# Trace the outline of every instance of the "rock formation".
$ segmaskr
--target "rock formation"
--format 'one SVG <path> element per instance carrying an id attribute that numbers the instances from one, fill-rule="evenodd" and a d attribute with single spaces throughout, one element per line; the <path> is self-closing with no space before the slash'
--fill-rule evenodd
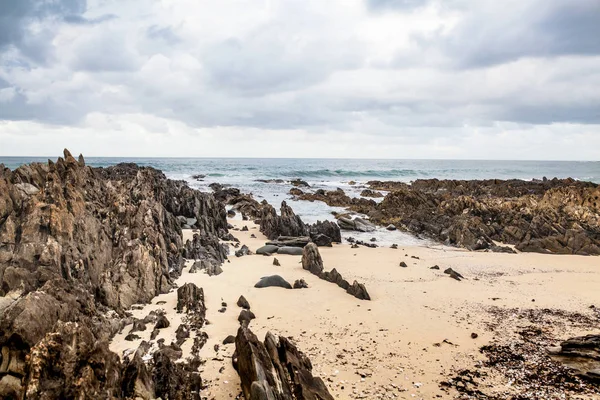
<path id="1" fill-rule="evenodd" d="M 0 398 L 9 398 L 25 392 L 28 398 L 36 398 L 42 389 L 47 391 L 45 398 L 121 398 L 121 366 L 116 355 L 108 351 L 107 340 L 119 330 L 124 310 L 133 304 L 149 302 L 154 296 L 169 291 L 183 266 L 182 253 L 217 262 L 224 259 L 224 250 L 219 244 L 219 237 L 227 234 L 225 209 L 211 196 L 191 189 L 183 182 L 169 180 L 158 170 L 124 163 L 107 169 L 87 167 L 82 156 L 77 160 L 65 149 L 64 157 L 55 162 L 29 164 L 12 171 L 0 164 L 0 315 L 0 346 L 3 362 L 10 358 L 0 376 Z M 181 221 L 176 217 L 184 217 L 198 232 L 195 239 L 184 246 L 181 237 Z"/>
<path id="2" fill-rule="evenodd" d="M 309 359 L 302 353 L 287 339 L 283 337 L 277 338 L 268 332 L 263 343 L 245 326 L 240 326 L 235 340 L 236 348 L 233 358 L 233 364 L 240 377 L 244 397 L 249 400 L 269 399 L 284 400 L 333 400 L 323 380 L 312 375 L 312 365 Z"/>
<path id="3" fill-rule="evenodd" d="M 556 179 L 539 181 L 501 180 L 465 181 L 432 179 L 415 181 L 411 185 L 399 184 L 376 206 L 366 212 L 372 221 L 384 226 L 391 224 L 406 231 L 472 250 L 488 249 L 509 252 L 506 248 L 494 245 L 494 241 L 515 245 L 516 249 L 522 251 L 561 254 L 600 255 L 600 188 L 596 184 L 568 179 Z"/>
<path id="4" fill-rule="evenodd" d="M 270 205 L 264 205 L 261 211 L 260 224 L 260 231 L 271 240 L 274 240 L 281 236 L 289 236 L 296 237 L 309 235 L 308 229 L 299 216 L 295 215 L 291 207 L 288 206 L 284 200 L 281 205 L 280 215 L 277 214 L 274 208 Z"/>

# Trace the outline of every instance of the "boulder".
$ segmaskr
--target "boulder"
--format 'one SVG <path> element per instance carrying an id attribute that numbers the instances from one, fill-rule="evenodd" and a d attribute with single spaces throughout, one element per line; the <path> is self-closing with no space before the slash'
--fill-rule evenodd
<path id="1" fill-rule="evenodd" d="M 308 229 L 299 216 L 295 215 L 292 209 L 291 209 L 284 200 L 281 204 L 280 215 L 278 215 L 273 207 L 267 204 L 264 205 L 261 210 L 260 225 L 260 231 L 271 240 L 275 240 L 280 236 L 290 236 L 295 237 L 306 236 L 310 235 Z"/>
<path id="2" fill-rule="evenodd" d="M 316 242 L 315 238 L 321 235 L 329 237 L 331 242 L 339 243 L 342 241 L 340 228 L 337 223 L 329 221 L 317 221 L 316 223 L 309 226 L 310 235 L 313 241 Z"/>
<path id="3" fill-rule="evenodd" d="M 256 288 L 277 287 L 281 287 L 287 289 L 292 289 L 292 287 L 289 282 L 288 282 L 279 275 L 271 275 L 273 276 L 262 277 L 259 282 L 258 282 L 253 286 Z"/>
<path id="4" fill-rule="evenodd" d="M 286 247 L 281 247 L 279 248 L 277 253 L 279 254 L 286 255 L 302 255 L 303 253 L 303 249 L 299 247 L 292 247 L 284 246 Z"/>
<path id="5" fill-rule="evenodd" d="M 240 296 L 236 304 L 237 304 L 237 306 L 248 310 L 250 309 L 250 305 L 246 298 L 242 295 L 243 296 Z"/>
<path id="6" fill-rule="evenodd" d="M 351 286 L 347 289 L 347 293 L 348 293 L 361 300 L 371 300 L 371 299 L 368 293 L 364 284 L 360 284 L 355 280 Z"/>
<path id="7" fill-rule="evenodd" d="M 278 252 L 279 248 L 278 246 L 272 245 L 266 245 L 261 247 L 256 250 L 256 254 L 263 255 L 270 255 Z"/>
<path id="8" fill-rule="evenodd" d="M 303 279 L 299 279 L 294 282 L 293 289 L 309 288 L 307 282 Z"/>
<path id="9" fill-rule="evenodd" d="M 302 257 L 302 268 L 309 271 L 313 274 L 319 276 L 323 271 L 323 262 L 318 249 L 317 245 L 313 243 L 309 243 L 303 250 Z"/>

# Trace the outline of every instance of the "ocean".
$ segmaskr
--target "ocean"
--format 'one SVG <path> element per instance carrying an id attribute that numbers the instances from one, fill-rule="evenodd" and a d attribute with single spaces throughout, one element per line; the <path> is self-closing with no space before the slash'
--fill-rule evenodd
<path id="1" fill-rule="evenodd" d="M 242 192 L 252 193 L 257 200 L 265 199 L 277 208 L 282 200 L 286 200 L 305 222 L 312 223 L 318 220 L 332 219 L 331 211 L 343 211 L 342 208 L 330 207 L 321 202 L 292 201 L 288 192 L 291 186 L 288 181 L 297 178 L 307 181 L 313 189 L 333 190 L 339 187 L 346 191 L 349 196 L 358 196 L 364 183 L 370 180 L 388 180 L 409 182 L 418 179 L 436 178 L 441 179 L 522 179 L 526 180 L 558 177 L 562 178 L 571 177 L 575 179 L 600 183 L 600 162 L 552 161 L 497 161 L 463 160 L 376 160 L 354 159 L 259 159 L 246 158 L 103 158 L 91 157 L 86 159 L 86 164 L 98 167 L 105 167 L 123 162 L 132 162 L 145 166 L 151 166 L 163 171 L 167 177 L 187 181 L 190 186 L 203 191 L 210 192 L 209 184 L 215 182 L 239 188 Z M 352 232 L 351 236 L 363 240 L 374 237 L 382 244 L 396 243 L 409 245 L 423 242 L 418 239 L 400 232 L 389 233 L 383 229 L 373 233 L 359 234 Z M 48 158 L 32 157 L 0 157 L 0 163 L 11 169 L 30 162 L 46 162 Z M 286 183 L 264 183 L 259 180 L 280 179 Z M 195 180 L 192 175 L 205 175 L 201 180 Z M 355 181 L 357 185 L 349 185 L 349 181 Z"/>

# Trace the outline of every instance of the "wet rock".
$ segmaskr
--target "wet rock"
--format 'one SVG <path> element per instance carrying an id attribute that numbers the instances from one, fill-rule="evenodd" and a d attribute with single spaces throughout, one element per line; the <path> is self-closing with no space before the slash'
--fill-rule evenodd
<path id="1" fill-rule="evenodd" d="M 271 275 L 273 276 L 262 277 L 259 282 L 258 282 L 253 286 L 256 288 L 277 287 L 280 287 L 288 289 L 292 289 L 292 287 L 289 282 L 288 282 L 279 275 Z"/>

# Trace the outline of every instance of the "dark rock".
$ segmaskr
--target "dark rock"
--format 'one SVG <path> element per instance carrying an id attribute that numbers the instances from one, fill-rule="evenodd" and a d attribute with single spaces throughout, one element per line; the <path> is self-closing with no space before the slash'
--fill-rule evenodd
<path id="1" fill-rule="evenodd" d="M 347 290 L 348 293 L 361 300 L 371 300 L 371 299 L 368 293 L 364 284 L 360 284 L 356 281 L 354 281 L 352 285 Z"/>
<path id="2" fill-rule="evenodd" d="M 329 246 L 332 242 L 339 243 L 342 241 L 340 228 L 337 223 L 329 221 L 317 221 L 315 224 L 309 225 L 309 230 L 311 239 L 320 246 L 317 239 L 321 234 L 329 238 L 329 244 L 324 245 Z"/>
<path id="3" fill-rule="evenodd" d="M 170 322 L 168 320 L 165 315 L 160 315 L 158 319 L 154 328 L 155 329 L 162 329 L 170 326 Z"/>
<path id="4" fill-rule="evenodd" d="M 471 337 L 472 339 L 476 339 L 478 338 L 478 334 L 476 333 L 471 333 Z"/>
<path id="5" fill-rule="evenodd" d="M 390 248 L 393 249 L 398 249 L 398 245 L 396 244 L 392 244 Z"/>
<path id="6" fill-rule="evenodd" d="M 236 337 L 236 350 L 233 358 L 234 366 L 240 376 L 243 395 L 247 399 L 273 399 L 290 400 L 294 399 L 333 400 L 322 380 L 312 376 L 312 365 L 309 359 L 294 346 L 290 341 L 283 337 L 276 338 L 268 332 L 263 344 L 247 327 L 241 326 Z"/>
<path id="7" fill-rule="evenodd" d="M 242 231 L 248 231 L 249 230 L 247 226 L 246 225 L 242 227 L 241 230 Z"/>
<path id="8" fill-rule="evenodd" d="M 389 231 L 395 231 L 397 229 L 395 225 L 391 224 L 390 224 L 385 228 Z"/>
<path id="9" fill-rule="evenodd" d="M 294 196 L 299 196 L 304 194 L 305 193 L 301 190 L 297 188 L 292 188 L 291 190 L 290 188 L 289 194 L 293 195 Z"/>
<path id="10" fill-rule="evenodd" d="M 290 181 L 290 183 L 294 186 L 299 187 L 297 186 L 306 187 L 310 187 L 310 186 L 306 181 L 299 179 L 295 179 Z"/>
<path id="11" fill-rule="evenodd" d="M 440 270 L 440 267 L 437 265 L 433 265 L 435 266 L 430 267 L 430 269 L 435 270 Z"/>
<path id="12" fill-rule="evenodd" d="M 133 333 L 129 333 L 125 338 L 126 341 L 133 341 L 141 339 L 141 337 L 140 336 Z"/>
<path id="13" fill-rule="evenodd" d="M 256 317 L 252 311 L 245 309 L 243 309 L 240 313 L 238 317 L 238 321 L 243 325 L 244 324 L 248 325 L 250 321 L 256 318 Z"/>
<path id="14" fill-rule="evenodd" d="M 235 253 L 235 257 L 240 257 L 251 254 L 250 250 L 249 249 L 246 245 L 242 245 L 242 246 L 239 251 L 238 249 Z"/>
<path id="15" fill-rule="evenodd" d="M 227 211 L 227 214 L 228 218 L 234 218 L 236 214 L 236 212 L 232 209 L 231 209 Z"/>
<path id="16" fill-rule="evenodd" d="M 281 266 L 279 260 L 276 258 L 274 258 L 273 263 L 274 266 Z"/>
<path id="17" fill-rule="evenodd" d="M 302 248 L 312 240 L 309 236 L 295 237 L 284 236 L 280 236 L 276 241 L 270 241 L 266 243 L 267 246 L 290 247 L 298 247 Z"/>
<path id="18" fill-rule="evenodd" d="M 303 279 L 299 279 L 294 282 L 293 288 L 295 289 L 308 288 L 308 286 L 307 282 Z"/>
<path id="19" fill-rule="evenodd" d="M 595 334 L 583 336 L 575 337 L 567 340 L 561 343 L 558 351 L 553 354 L 560 357 L 556 358 L 567 367 L 575 374 L 593 382 L 600 383 L 600 335 Z"/>
<path id="20" fill-rule="evenodd" d="M 401 267 L 406 268 L 409 266 L 403 261 L 401 261 L 399 265 Z"/>
<path id="21" fill-rule="evenodd" d="M 223 340 L 222 344 L 224 345 L 231 344 L 235 343 L 236 337 L 232 335 L 229 335 Z"/>
<path id="22" fill-rule="evenodd" d="M 278 252 L 279 248 L 278 246 L 272 245 L 266 245 L 261 247 L 256 250 L 256 254 L 263 255 L 270 255 Z"/>
<path id="23" fill-rule="evenodd" d="M 364 197 L 379 198 L 384 197 L 382 193 L 368 189 L 366 189 L 362 191 L 360 195 Z"/>
<path id="24" fill-rule="evenodd" d="M 185 341 L 186 339 L 190 337 L 190 328 L 189 326 L 185 324 L 180 324 L 176 331 L 176 341 L 177 345 L 181 346 Z"/>
<path id="25" fill-rule="evenodd" d="M 309 243 L 303 250 L 302 257 L 302 268 L 309 271 L 313 274 L 319 276 L 323 271 L 323 262 L 321 257 L 317 246 L 313 243 Z"/>
<path id="26" fill-rule="evenodd" d="M 303 253 L 303 249 L 298 247 L 289 247 L 285 246 L 287 247 L 280 247 L 277 252 L 278 254 L 287 255 L 302 255 Z"/>
<path id="27" fill-rule="evenodd" d="M 444 270 L 444 273 L 449 275 L 452 278 L 458 281 L 460 281 L 465 278 L 459 273 L 455 271 L 451 268 L 446 268 L 448 269 Z"/>
<path id="28" fill-rule="evenodd" d="M 244 296 L 240 296 L 240 297 L 237 302 L 237 306 L 248 310 L 250 309 L 250 305 L 249 303 Z"/>
<path id="29" fill-rule="evenodd" d="M 332 247 L 332 240 L 329 236 L 322 234 L 316 234 L 311 237 L 311 238 L 314 243 L 318 246 L 323 247 Z"/>
<path id="30" fill-rule="evenodd" d="M 363 232 L 372 232 L 377 228 L 372 223 L 359 217 L 353 219 L 342 217 L 338 219 L 338 224 L 341 230 L 353 230 Z"/>
<path id="31" fill-rule="evenodd" d="M 285 281 L 281 276 L 277 275 L 271 275 L 273 276 L 262 277 L 259 282 L 258 282 L 253 286 L 256 288 L 276 287 L 280 287 L 288 289 L 293 289 L 289 282 Z"/>
<path id="32" fill-rule="evenodd" d="M 500 253 L 517 254 L 517 252 L 513 249 L 511 247 L 505 246 L 500 246 L 494 245 L 490 247 L 489 250 L 493 252 Z"/>
<path id="33" fill-rule="evenodd" d="M 281 205 L 280 215 L 277 214 L 274 208 L 270 205 L 266 204 L 262 207 L 261 212 L 260 231 L 271 240 L 275 240 L 280 236 L 290 236 L 294 237 L 309 236 L 309 232 L 307 227 L 302 221 L 299 216 L 295 215 L 292 209 L 283 201 Z"/>

